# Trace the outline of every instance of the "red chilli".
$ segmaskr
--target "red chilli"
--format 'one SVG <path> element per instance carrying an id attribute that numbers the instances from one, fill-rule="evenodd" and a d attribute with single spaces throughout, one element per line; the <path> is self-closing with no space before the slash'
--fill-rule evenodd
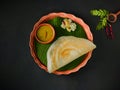
<path id="1" fill-rule="evenodd" d="M 107 37 L 110 39 L 114 39 L 113 30 L 112 29 L 112 25 L 108 24 L 107 23 L 106 29 L 105 29 Z"/>

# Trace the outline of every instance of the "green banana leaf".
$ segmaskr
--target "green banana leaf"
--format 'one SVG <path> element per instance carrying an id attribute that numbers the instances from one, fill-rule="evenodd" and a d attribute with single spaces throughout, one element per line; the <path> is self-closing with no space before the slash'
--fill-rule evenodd
<path id="1" fill-rule="evenodd" d="M 50 46 L 55 40 L 61 36 L 74 36 L 82 38 L 87 38 L 86 33 L 85 33 L 83 28 L 78 24 L 76 22 L 77 27 L 76 25 L 76 30 L 74 31 L 69 32 L 65 29 L 61 28 L 61 25 L 64 18 L 58 17 L 57 17 L 53 18 L 53 19 L 46 22 L 47 23 L 51 24 L 54 28 L 55 30 L 56 35 L 54 41 L 52 43 L 48 44 L 42 44 L 38 43 L 35 39 L 35 42 L 34 42 L 36 54 L 40 61 L 40 62 L 46 66 L 47 66 L 47 51 Z M 80 57 L 70 63 L 63 67 L 59 69 L 60 71 L 73 69 L 74 68 L 82 62 L 82 61 L 85 57 L 85 55 L 84 55 Z"/>

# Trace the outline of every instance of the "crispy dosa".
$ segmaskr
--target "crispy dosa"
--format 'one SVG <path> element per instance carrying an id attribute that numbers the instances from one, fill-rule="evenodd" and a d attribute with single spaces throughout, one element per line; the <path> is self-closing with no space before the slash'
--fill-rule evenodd
<path id="1" fill-rule="evenodd" d="M 55 71 L 69 63 L 83 55 L 96 48 L 96 45 L 92 42 L 87 39 L 75 37 L 76 36 L 62 36 L 58 38 L 49 48 L 47 52 L 47 68 L 49 73 L 51 73 Z"/>

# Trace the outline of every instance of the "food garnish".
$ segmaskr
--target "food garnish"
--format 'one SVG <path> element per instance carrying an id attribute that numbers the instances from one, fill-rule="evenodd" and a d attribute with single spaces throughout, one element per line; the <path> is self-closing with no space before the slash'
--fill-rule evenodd
<path id="1" fill-rule="evenodd" d="M 96 30 L 100 30 L 105 28 L 107 25 L 107 18 L 109 13 L 110 12 L 104 9 L 101 9 L 97 10 L 95 9 L 90 11 L 91 15 L 96 16 L 98 16 L 100 19 L 98 24 L 96 28 Z"/>
<path id="2" fill-rule="evenodd" d="M 73 22 L 71 19 L 65 18 L 62 22 L 61 26 L 62 28 L 67 30 L 69 32 L 77 30 L 76 29 L 76 24 L 74 23 Z"/>

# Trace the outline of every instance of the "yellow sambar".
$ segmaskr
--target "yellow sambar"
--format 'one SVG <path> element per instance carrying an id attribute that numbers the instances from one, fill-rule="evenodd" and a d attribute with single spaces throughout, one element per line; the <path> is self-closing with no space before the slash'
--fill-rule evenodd
<path id="1" fill-rule="evenodd" d="M 39 28 L 40 29 L 36 30 L 36 38 L 39 43 L 45 44 L 49 43 L 53 40 L 55 36 L 55 32 L 54 29 L 50 24 L 44 23 L 45 24 L 40 24 Z"/>

